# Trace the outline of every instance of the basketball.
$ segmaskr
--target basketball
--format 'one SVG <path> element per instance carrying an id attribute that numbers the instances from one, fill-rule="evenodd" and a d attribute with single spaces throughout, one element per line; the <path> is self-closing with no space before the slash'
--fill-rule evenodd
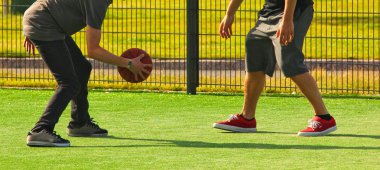
<path id="1" fill-rule="evenodd" d="M 124 67 L 118 67 L 118 71 L 122 78 L 127 81 L 133 83 L 138 83 L 143 81 L 147 79 L 149 76 L 152 70 L 152 67 L 145 67 L 146 70 L 149 71 L 149 74 L 143 72 L 142 74 L 144 75 L 145 79 L 138 75 L 137 78 L 138 78 L 136 81 L 134 74 L 128 69 Z M 126 50 L 121 56 L 121 57 L 129 59 L 132 59 L 137 57 L 141 55 L 142 54 L 144 54 L 144 56 L 141 60 L 142 63 L 147 64 L 152 64 L 152 60 L 148 53 L 141 49 L 137 48 L 133 48 Z"/>

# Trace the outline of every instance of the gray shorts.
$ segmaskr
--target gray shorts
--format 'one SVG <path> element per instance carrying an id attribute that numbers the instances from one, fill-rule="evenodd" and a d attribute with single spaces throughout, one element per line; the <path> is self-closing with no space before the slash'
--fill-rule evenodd
<path id="1" fill-rule="evenodd" d="M 246 40 L 246 71 L 249 72 L 264 71 L 268 76 L 272 76 L 277 62 L 286 77 L 292 77 L 309 71 L 304 63 L 304 55 L 302 52 L 303 41 L 313 18 L 313 6 L 310 6 L 301 11 L 301 9 L 296 9 L 294 16 L 294 40 L 286 46 L 282 46 L 276 37 L 276 33 L 282 18 L 283 14 L 272 16 L 266 18 L 260 17 L 256 23 L 255 27 L 248 33 Z"/>

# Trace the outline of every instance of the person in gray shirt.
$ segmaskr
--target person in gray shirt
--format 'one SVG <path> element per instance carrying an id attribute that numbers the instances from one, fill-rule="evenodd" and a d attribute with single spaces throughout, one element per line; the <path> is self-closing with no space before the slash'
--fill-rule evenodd
<path id="1" fill-rule="evenodd" d="M 67 133 L 70 136 L 108 136 L 108 131 L 99 127 L 95 121 L 91 118 L 88 111 L 89 107 L 87 96 L 88 94 L 87 85 L 92 68 L 91 64 L 83 55 L 80 49 L 71 37 L 71 35 L 85 28 L 86 34 L 87 49 L 88 57 L 107 63 L 127 68 L 135 74 L 135 79 L 138 76 L 144 77 L 142 73 L 149 73 L 145 68 L 153 66 L 150 64 L 144 64 L 140 61 L 143 55 L 133 59 L 127 59 L 116 56 L 99 45 L 101 38 L 101 28 L 109 5 L 112 4 L 112 0 L 37 0 L 24 14 L 23 26 L 25 38 L 24 45 L 28 52 L 34 54 L 35 46 L 57 81 L 58 87 L 49 102 L 43 114 L 27 136 L 27 146 L 70 146 L 70 142 L 56 134 L 54 128 L 64 110 L 71 100 L 71 120 L 68 126 Z"/>

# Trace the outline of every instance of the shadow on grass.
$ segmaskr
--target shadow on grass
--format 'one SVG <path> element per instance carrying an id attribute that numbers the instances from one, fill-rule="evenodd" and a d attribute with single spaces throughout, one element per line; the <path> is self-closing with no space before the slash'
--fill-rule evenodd
<path id="1" fill-rule="evenodd" d="M 365 138 L 380 139 L 380 135 L 368 135 L 362 134 L 364 135 L 360 134 L 330 134 L 326 136 L 323 137 L 346 137 L 361 138 Z M 267 134 L 265 133 L 272 134 L 287 134 L 295 136 L 297 135 L 297 133 L 281 132 L 262 131 L 258 131 L 254 133 L 260 133 Z M 220 132 L 222 133 L 237 134 L 241 134 L 237 132 L 223 131 L 224 132 Z"/>
<path id="2" fill-rule="evenodd" d="M 380 139 L 380 135 L 369 135 L 353 134 L 330 134 L 326 136 L 323 137 L 346 137 L 361 138 L 365 138 Z M 255 133 L 260 133 L 267 134 L 265 133 L 272 134 L 286 134 L 296 136 L 297 134 L 298 133 L 281 132 L 262 131 L 258 131 Z M 222 131 L 224 132 L 220 132 L 222 133 L 237 134 L 241 134 L 237 132 Z"/>
<path id="3" fill-rule="evenodd" d="M 257 143 L 217 143 L 197 141 L 174 140 L 154 139 L 129 138 L 127 138 L 113 136 L 109 136 L 104 138 L 120 140 L 140 141 L 149 142 L 156 142 L 156 144 L 140 145 L 124 145 L 92 146 L 74 146 L 72 147 L 95 148 L 100 148 L 104 147 L 115 148 L 121 147 L 119 148 L 142 147 L 174 147 L 197 148 L 237 148 L 237 149 L 241 148 L 263 149 L 290 149 L 313 150 L 323 150 L 338 149 L 371 150 L 380 150 L 380 145 L 379 147 L 363 146 L 354 146 L 350 147 L 340 146 L 315 145 L 281 145 L 277 144 Z M 360 137 L 368 137 L 378 139 L 380 136 L 360 135 L 345 134 L 340 135 L 336 135 L 337 136 Z M 262 132 L 265 133 L 278 133 L 276 132 Z"/>
<path id="4" fill-rule="evenodd" d="M 258 132 L 250 133 L 245 133 L 248 134 L 285 134 L 296 135 L 296 133 L 283 132 L 279 132 L 265 131 L 256 131 Z M 236 134 L 241 134 L 245 132 L 239 132 L 223 131 L 219 132 L 221 133 Z"/>
<path id="5" fill-rule="evenodd" d="M 325 137 L 348 137 L 363 138 L 369 138 L 376 139 L 380 139 L 380 135 L 368 135 L 352 134 L 330 134 L 327 136 Z"/>

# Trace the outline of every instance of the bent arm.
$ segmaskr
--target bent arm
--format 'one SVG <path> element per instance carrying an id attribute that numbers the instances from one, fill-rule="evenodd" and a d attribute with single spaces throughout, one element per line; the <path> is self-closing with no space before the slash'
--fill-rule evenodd
<path id="1" fill-rule="evenodd" d="M 101 30 L 93 28 L 92 27 L 88 25 L 86 29 L 87 53 L 88 52 L 89 57 L 94 59 L 100 61 L 110 64 L 116 65 L 122 67 L 127 67 L 128 65 L 129 60 L 121 57 L 119 57 L 111 53 L 100 46 L 101 34 Z"/>

